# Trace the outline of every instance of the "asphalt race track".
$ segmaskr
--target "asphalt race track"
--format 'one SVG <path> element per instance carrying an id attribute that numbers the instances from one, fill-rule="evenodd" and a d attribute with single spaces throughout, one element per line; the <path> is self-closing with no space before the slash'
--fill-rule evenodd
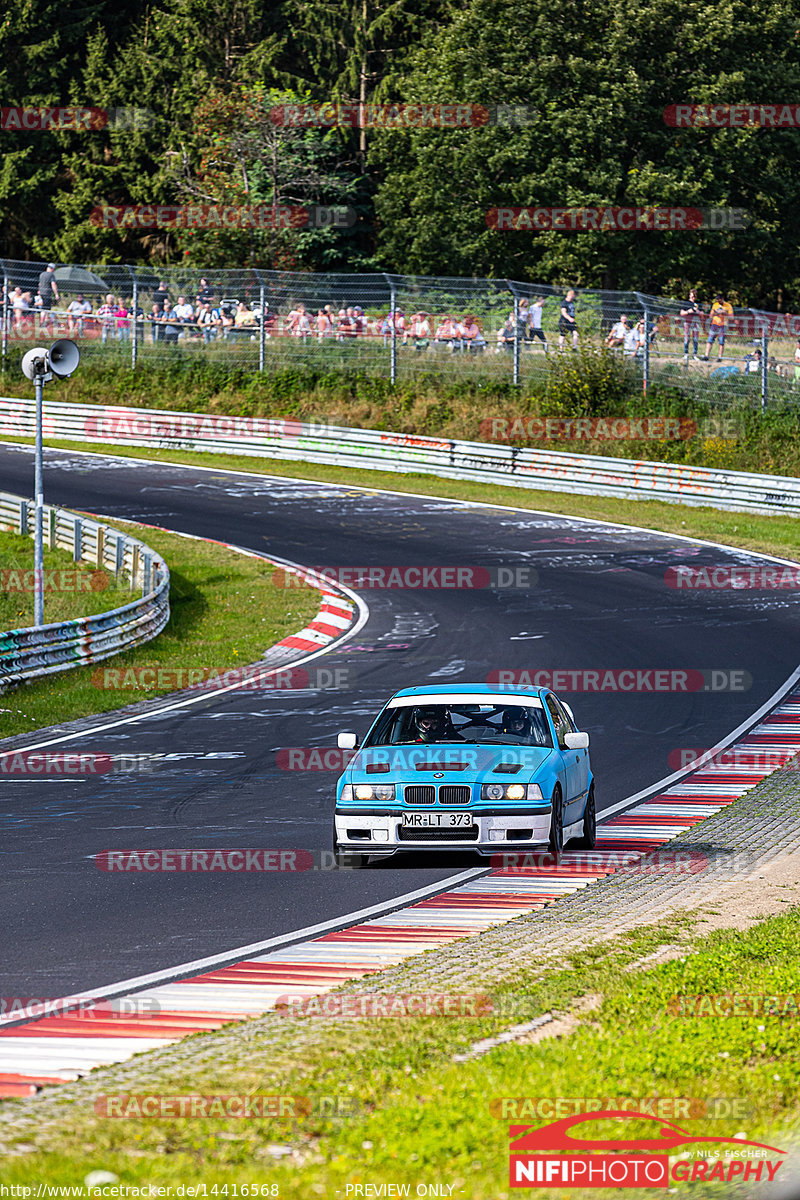
<path id="1" fill-rule="evenodd" d="M 338 687 L 290 691 L 242 691 L 205 699 L 191 707 L 81 738 L 74 746 L 85 751 L 154 756 L 151 770 L 75 780 L 3 779 L 0 785 L 0 875 L 2 995 L 45 998 L 100 987 L 342 916 L 486 863 L 464 852 L 432 865 L 411 854 L 359 872 L 110 874 L 97 870 L 92 855 L 109 848 L 330 848 L 334 772 L 279 770 L 276 755 L 282 747 L 332 747 L 341 728 L 363 732 L 382 703 L 395 689 L 420 683 L 482 682 L 497 669 L 665 668 L 706 672 L 703 691 L 563 694 L 590 735 L 599 811 L 671 774 L 669 755 L 681 747 L 711 747 L 760 707 L 789 677 L 798 661 L 800 600 L 794 591 L 679 591 L 665 585 L 665 571 L 673 565 L 752 564 L 748 554 L 687 544 L 671 537 L 544 514 L 462 505 L 451 501 L 368 492 L 298 480 L 229 474 L 51 450 L 45 453 L 45 501 L 215 538 L 312 566 L 473 566 L 534 569 L 539 581 L 526 588 L 366 590 L 371 617 L 355 638 L 313 665 L 338 671 Z M 31 496 L 33 471 L 30 447 L 0 447 L 0 489 Z M 24 709 L 24 690 L 0 700 Z M 728 690 L 730 671 L 741 690 Z M 122 692 L 121 705 L 139 697 Z"/>

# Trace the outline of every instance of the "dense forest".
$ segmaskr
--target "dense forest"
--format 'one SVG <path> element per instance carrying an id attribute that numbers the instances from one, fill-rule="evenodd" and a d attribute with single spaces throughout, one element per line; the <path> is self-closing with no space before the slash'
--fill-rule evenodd
<path id="1" fill-rule="evenodd" d="M 675 104 L 754 105 L 800 103 L 800 0 L 638 0 L 563 0 L 555 6 L 517 0 L 269 0 L 169 0 L 159 6 L 134 0 L 82 0 L 66 6 L 50 0 L 7 0 L 0 26 L 2 87 L 1 254 L 10 259 L 228 266 L 501 277 L 682 295 L 688 285 L 727 292 L 734 302 L 789 309 L 800 304 L 800 210 L 795 197 L 800 132 L 791 126 L 679 127 L 667 124 L 664 111 Z M 571 232 L 492 229 L 485 216 L 494 206 L 724 206 L 746 210 L 750 220 L 745 229 Z M 152 205 L 347 206 L 352 223 L 334 228 L 108 228 L 93 215 L 100 206 Z M 312 117 L 332 103 L 384 115 L 391 105 L 460 105 L 485 114 L 464 126 L 412 124 L 403 118 L 321 124 Z M 116 115 L 84 127 L 19 128 L 8 110 L 61 105 L 97 109 Z M 293 123 L 275 115 L 302 111 L 313 116 Z"/>

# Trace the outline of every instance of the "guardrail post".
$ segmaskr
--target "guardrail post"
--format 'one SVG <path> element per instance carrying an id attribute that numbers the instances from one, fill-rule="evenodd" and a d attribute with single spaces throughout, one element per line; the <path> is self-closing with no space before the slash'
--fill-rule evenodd
<path id="1" fill-rule="evenodd" d="M 82 522 L 80 518 L 76 518 L 74 522 L 73 531 L 73 561 L 80 562 L 82 555 Z"/>
<path id="2" fill-rule="evenodd" d="M 28 502 L 25 500 L 21 500 L 19 506 L 19 533 L 24 536 L 28 534 Z"/>
<path id="3" fill-rule="evenodd" d="M 118 580 L 119 575 L 124 559 L 124 540 L 122 536 L 118 534 L 115 543 L 114 566 L 115 580 Z"/>
<path id="4" fill-rule="evenodd" d="M 97 568 L 101 571 L 104 567 L 104 529 L 98 526 L 97 531 L 96 564 Z"/>
<path id="5" fill-rule="evenodd" d="M 762 412 L 766 411 L 768 402 L 768 331 L 766 321 L 762 327 L 761 344 L 761 408 Z"/>
<path id="6" fill-rule="evenodd" d="M 48 511 L 48 547 L 51 551 L 57 547 L 57 511 L 51 507 Z"/>
<path id="7" fill-rule="evenodd" d="M 8 290 L 9 280 L 6 268 L 4 266 L 3 279 L 2 329 L 2 364 L 0 369 L 5 370 L 6 360 L 8 345 L 8 325 L 9 321 Z"/>
<path id="8" fill-rule="evenodd" d="M 135 588 L 137 579 L 139 572 L 140 550 L 138 543 L 134 543 L 132 547 L 131 564 L 130 591 Z"/>
<path id="9" fill-rule="evenodd" d="M 143 574 L 142 595 L 145 596 L 149 594 L 152 589 L 152 556 L 148 553 L 143 553 Z"/>
<path id="10" fill-rule="evenodd" d="M 643 392 L 646 397 L 650 379 L 650 330 L 649 311 L 646 306 L 644 310 L 645 338 L 643 357 Z"/>

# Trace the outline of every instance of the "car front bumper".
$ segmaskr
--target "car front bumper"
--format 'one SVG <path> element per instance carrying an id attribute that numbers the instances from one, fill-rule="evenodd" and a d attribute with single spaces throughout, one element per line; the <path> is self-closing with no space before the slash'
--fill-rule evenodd
<path id="1" fill-rule="evenodd" d="M 453 829 L 422 829 L 402 827 L 403 810 L 374 809 L 358 811 L 338 808 L 335 813 L 336 841 L 340 849 L 357 853 L 388 857 L 402 850 L 425 851 L 471 850 L 484 855 L 497 855 L 505 850 L 546 846 L 549 840 L 551 816 L 549 807 L 535 810 L 501 809 L 464 810 L 472 819 L 470 826 Z"/>

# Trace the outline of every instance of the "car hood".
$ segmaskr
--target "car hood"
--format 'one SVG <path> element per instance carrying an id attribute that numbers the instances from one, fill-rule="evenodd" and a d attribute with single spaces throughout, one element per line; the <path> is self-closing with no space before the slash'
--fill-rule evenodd
<path id="1" fill-rule="evenodd" d="M 396 783 L 456 782 L 530 782 L 553 752 L 550 748 L 519 746 L 441 744 L 437 745 L 414 744 L 405 746 L 387 746 L 361 749 L 349 763 L 345 776 L 346 782 Z M 374 770 L 387 765 L 389 770 Z"/>

